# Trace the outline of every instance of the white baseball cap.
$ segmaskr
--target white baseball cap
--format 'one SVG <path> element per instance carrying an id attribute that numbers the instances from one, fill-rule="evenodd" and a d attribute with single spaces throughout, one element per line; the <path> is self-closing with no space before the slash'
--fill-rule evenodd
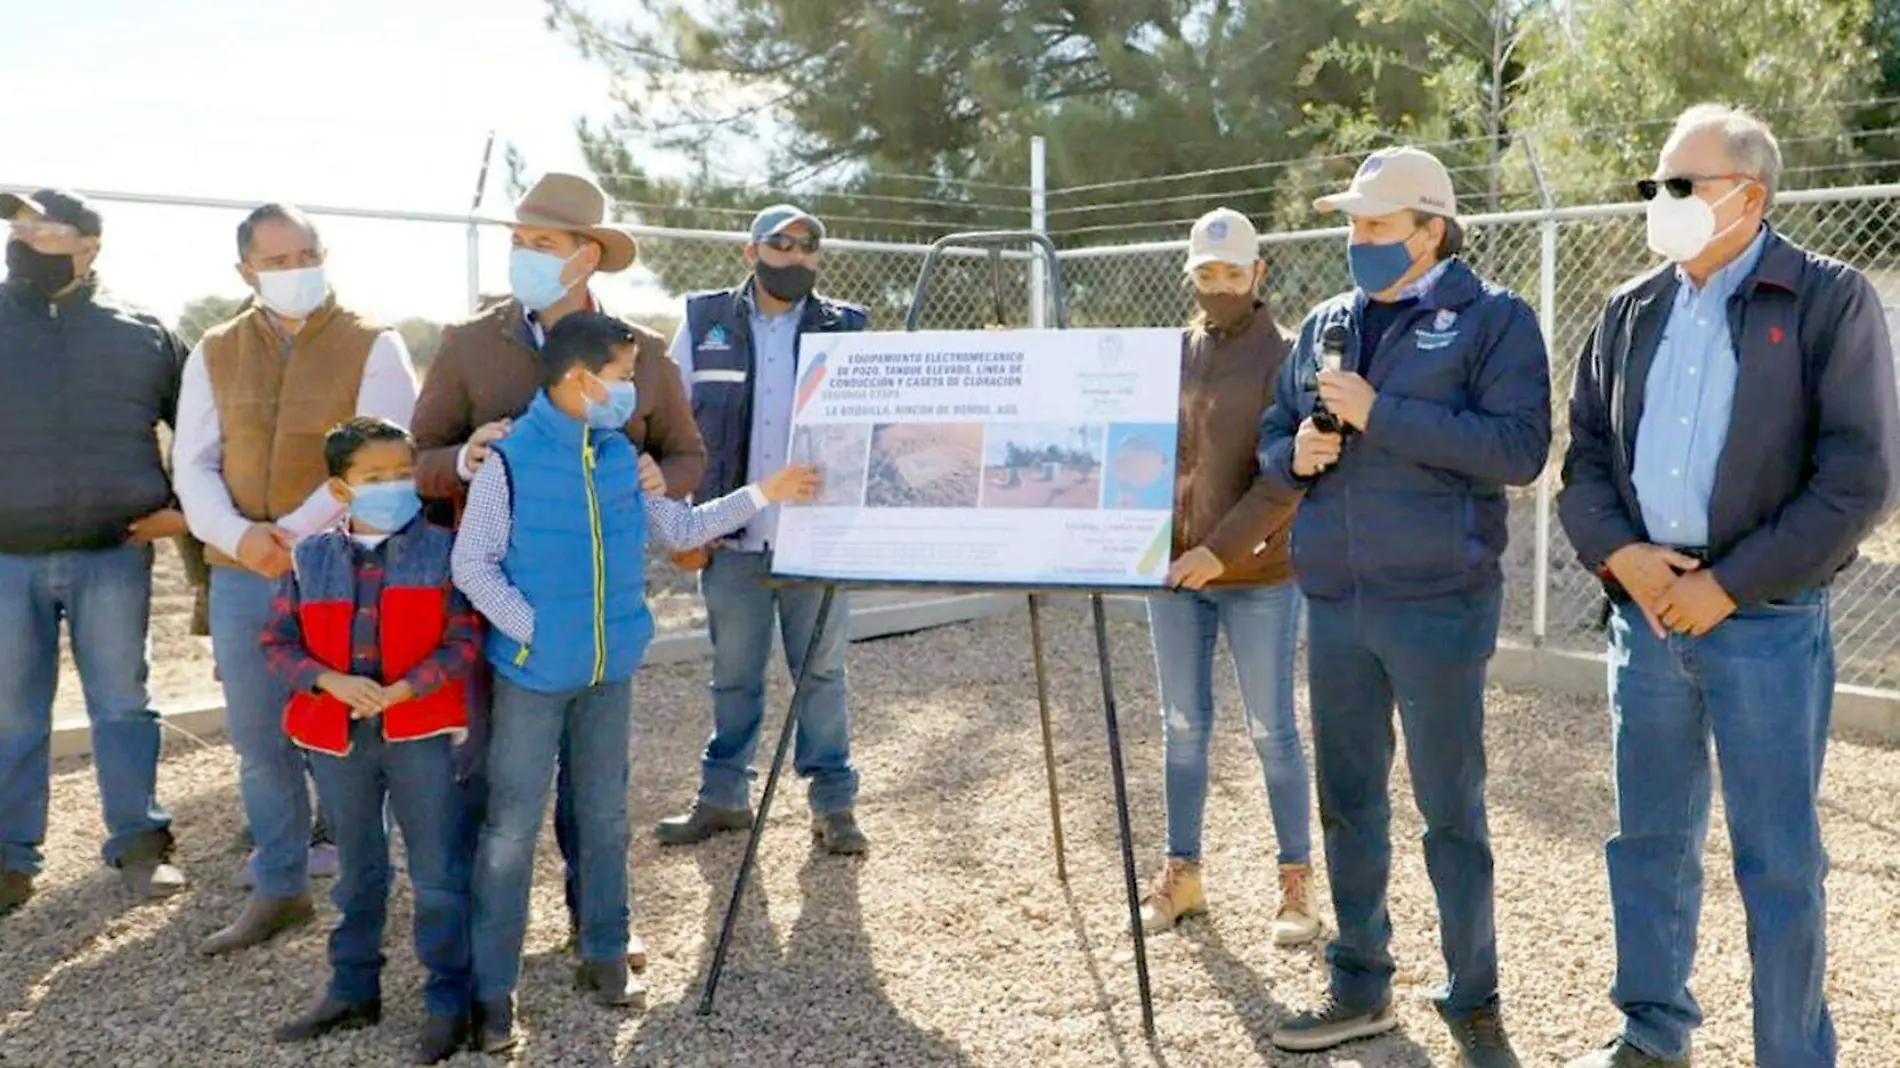
<path id="1" fill-rule="evenodd" d="M 1347 191 L 1315 199 L 1313 208 L 1320 213 L 1342 212 L 1357 216 L 1381 216 L 1404 210 L 1415 210 L 1446 217 L 1457 216 L 1456 198 L 1449 172 L 1435 156 L 1416 148 L 1399 147 L 1379 150 L 1364 160 Z"/>
<path id="2" fill-rule="evenodd" d="M 1227 208 L 1219 208 L 1204 215 L 1194 224 L 1190 237 L 1186 271 L 1192 271 L 1205 264 L 1219 262 L 1250 269 L 1260 255 L 1258 234 L 1252 223 L 1240 212 Z"/>

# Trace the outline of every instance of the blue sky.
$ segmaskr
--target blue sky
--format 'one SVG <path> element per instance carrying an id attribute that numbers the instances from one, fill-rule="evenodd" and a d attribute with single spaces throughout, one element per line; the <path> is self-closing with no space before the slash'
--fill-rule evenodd
<path id="1" fill-rule="evenodd" d="M 54 4 L 11 4 L 0 40 L 0 96 L 10 104 L 0 122 L 0 183 L 446 212 L 467 211 L 487 130 L 521 147 L 532 170 L 582 168 L 572 126 L 578 117 L 610 114 L 609 78 L 543 25 L 541 0 L 67 0 Z M 466 307 L 466 230 L 458 226 L 335 219 L 322 221 L 334 282 L 344 301 L 374 316 L 456 319 Z M 171 319 L 186 301 L 207 293 L 240 294 L 231 241 L 239 213 L 206 209 L 101 203 L 106 225 L 100 274 L 122 296 Z M 492 293 L 506 286 L 506 231 L 489 228 L 481 236 L 482 289 Z M 651 287 L 629 278 L 609 285 L 606 296 L 658 311 L 668 303 Z M 497 166 L 492 171 L 484 211 L 505 216 L 509 202 Z"/>

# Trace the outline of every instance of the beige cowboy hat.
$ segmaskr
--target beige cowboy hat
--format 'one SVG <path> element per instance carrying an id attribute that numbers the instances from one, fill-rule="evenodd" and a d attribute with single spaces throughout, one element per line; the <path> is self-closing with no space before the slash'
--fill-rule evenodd
<path id="1" fill-rule="evenodd" d="M 637 255 L 637 245 L 633 236 L 621 228 L 607 224 L 607 198 L 598 185 L 583 176 L 552 172 L 543 175 L 523 196 L 515 207 L 516 224 L 564 230 L 590 238 L 603 248 L 599 271 L 610 273 L 621 271 L 633 264 Z"/>

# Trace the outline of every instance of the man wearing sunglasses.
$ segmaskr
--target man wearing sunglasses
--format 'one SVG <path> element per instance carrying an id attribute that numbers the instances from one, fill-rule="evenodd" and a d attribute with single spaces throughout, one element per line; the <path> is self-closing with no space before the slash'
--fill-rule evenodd
<path id="1" fill-rule="evenodd" d="M 155 796 L 160 727 L 149 700 L 147 643 L 154 541 L 186 533 L 161 456 L 156 426 L 174 426 L 186 349 L 157 319 L 126 308 L 101 293 L 92 269 L 101 248 L 102 218 L 85 200 L 49 189 L 28 196 L 0 195 L 0 225 L 6 226 L 6 284 L 0 288 L 0 526 L 0 917 L 26 903 L 40 867 L 49 811 L 49 744 L 58 671 L 60 619 L 66 620 L 84 691 L 106 830 L 104 857 L 138 898 L 157 898 L 181 891 L 184 877 L 166 861 L 172 850 L 171 817 Z"/>
<path id="2" fill-rule="evenodd" d="M 1766 224 L 1782 163 L 1774 134 L 1748 113 L 1705 104 L 1682 114 L 1664 147 L 1654 178 L 1640 182 L 1650 247 L 1671 262 L 1615 291 L 1581 356 L 1570 405 L 1571 434 L 1559 503 L 1562 524 L 1585 565 L 1598 571 L 1611 598 L 1610 681 L 1618 829 L 1606 848 L 1618 958 L 1611 995 L 1626 1021 L 1611 1045 L 1571 1063 L 1571 1068 L 1686 1066 L 1701 1012 L 1688 987 L 1697 941 L 1703 847 L 1711 802 L 1710 739 L 1714 741 L 1753 968 L 1755 1063 L 1761 1068 L 1832 1068 L 1837 1041 L 1825 1000 L 1825 855 L 1816 807 L 1835 680 L 1828 586 L 1893 502 L 1900 444 L 1892 350 L 1879 296 L 1862 273 L 1794 246 Z"/>
<path id="3" fill-rule="evenodd" d="M 709 501 L 771 474 L 787 464 L 799 339 L 806 333 L 859 331 L 867 325 L 864 310 L 814 293 L 825 228 L 817 218 L 794 206 L 780 203 L 757 213 L 744 251 L 751 277 L 732 289 L 688 296 L 685 321 L 673 341 L 672 355 L 681 368 L 708 453 L 708 468 L 697 495 Z M 749 826 L 751 765 L 764 713 L 765 676 L 776 618 L 789 668 L 796 677 L 812 639 L 821 596 L 818 589 L 766 586 L 779 509 L 772 507 L 709 556 L 689 553 L 682 566 L 704 567 L 701 584 L 714 641 L 713 730 L 703 757 L 700 793 L 688 813 L 660 822 L 655 833 L 664 844 L 687 845 Z M 859 778 L 850 760 L 845 664 L 849 605 L 839 593 L 805 675 L 797 726 L 795 768 L 809 781 L 814 835 L 834 854 L 862 854 L 867 843 L 853 816 Z"/>

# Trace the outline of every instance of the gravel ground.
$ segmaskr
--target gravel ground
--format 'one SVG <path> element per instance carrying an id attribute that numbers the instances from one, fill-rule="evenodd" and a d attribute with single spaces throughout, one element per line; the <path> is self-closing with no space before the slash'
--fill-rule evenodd
<path id="1" fill-rule="evenodd" d="M 1226 679 L 1209 815 L 1207 877 L 1214 915 L 1150 944 L 1160 1039 L 1151 1047 L 1141 1036 L 1087 616 L 1063 608 L 1049 614 L 1056 742 L 1069 845 L 1070 887 L 1054 881 L 1024 615 L 856 646 L 852 660 L 864 821 L 875 851 L 861 862 L 811 852 L 799 784 L 786 780 L 713 1019 L 696 1018 L 697 987 L 743 845 L 731 837 L 694 851 L 663 851 L 637 832 L 634 856 L 637 925 L 653 954 L 651 1008 L 621 1015 L 586 1005 L 569 990 L 555 852 L 545 835 L 521 995 L 525 1064 L 910 1066 L 915 1065 L 1407 1067 L 1455 1064 L 1445 1033 L 1422 999 L 1439 974 L 1432 902 L 1409 804 L 1396 805 L 1392 899 L 1402 1032 L 1324 1056 L 1294 1057 L 1270 1049 L 1271 1026 L 1322 987 L 1322 951 L 1272 949 L 1273 849 L 1259 776 Z M 240 821 L 230 752 L 177 743 L 165 762 L 161 788 L 176 814 L 193 889 L 171 902 L 134 908 L 96 860 L 96 790 L 84 763 L 62 764 L 56 773 L 54 828 L 39 898 L 0 925 L 0 1065 L 380 1065 L 401 1063 L 419 1023 L 419 975 L 407 942 L 408 892 L 394 900 L 382 1027 L 289 1050 L 268 1044 L 266 1030 L 305 1005 L 325 980 L 323 923 L 234 960 L 202 961 L 192 947 L 239 906 L 229 845 Z M 1498 691 L 1491 703 L 1492 814 L 1507 1015 L 1527 1065 L 1556 1066 L 1612 1033 L 1610 929 L 1600 844 L 1611 824 L 1603 703 Z M 1900 1046 L 1900 796 L 1900 751 L 1848 741 L 1832 748 L 1824 814 L 1830 844 L 1834 1005 L 1847 1067 L 1889 1066 Z M 653 669 L 639 689 L 632 810 L 640 830 L 690 797 L 705 723 L 702 664 Z M 1750 1066 L 1744 925 L 1717 816 L 1696 990 L 1710 1018 L 1697 1044 L 1700 1065 Z M 1142 627 L 1117 623 L 1112 634 L 1143 880 L 1163 848 L 1159 737 L 1151 663 Z"/>

